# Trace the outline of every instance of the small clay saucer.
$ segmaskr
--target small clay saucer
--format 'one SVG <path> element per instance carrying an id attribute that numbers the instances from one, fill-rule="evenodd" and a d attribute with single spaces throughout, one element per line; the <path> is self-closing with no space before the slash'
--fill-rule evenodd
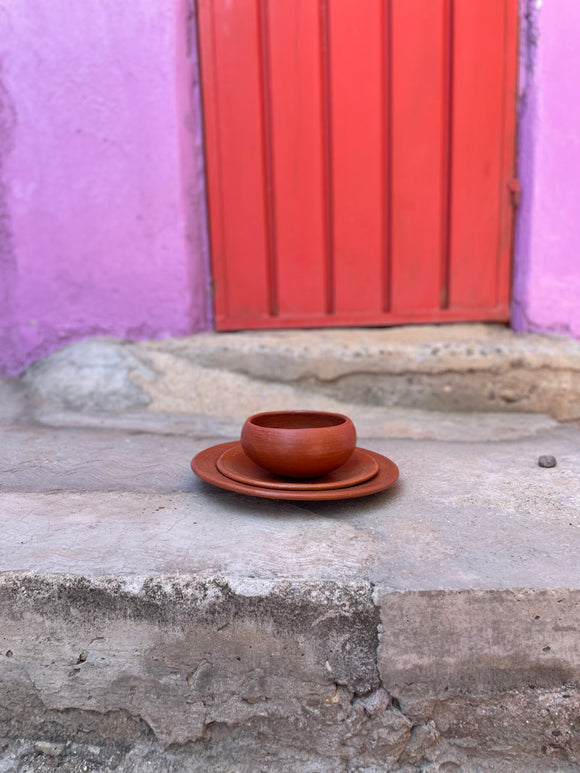
<path id="1" fill-rule="evenodd" d="M 218 459 L 216 465 L 218 470 L 224 475 L 231 479 L 245 484 L 267 488 L 285 490 L 306 491 L 336 489 L 344 488 L 355 485 L 370 479 L 377 474 L 379 467 L 378 462 L 366 452 L 361 449 L 355 449 L 348 461 L 338 468 L 323 476 L 302 481 L 288 478 L 282 478 L 262 468 L 251 460 L 246 454 L 240 444 L 225 451 Z"/>
<path id="2" fill-rule="evenodd" d="M 399 478 L 399 472 L 395 463 L 378 453 L 364 449 L 366 453 L 378 462 L 379 469 L 378 473 L 370 479 L 359 484 L 340 489 L 318 490 L 287 490 L 271 489 L 260 486 L 247 485 L 231 479 L 221 473 L 217 468 L 216 463 L 223 453 L 232 448 L 239 445 L 239 441 L 234 441 L 213 446 L 199 453 L 192 459 L 191 468 L 196 475 L 205 481 L 223 489 L 261 498 L 277 499 L 293 501 L 321 501 L 349 499 L 361 497 L 380 492 L 392 485 Z"/>

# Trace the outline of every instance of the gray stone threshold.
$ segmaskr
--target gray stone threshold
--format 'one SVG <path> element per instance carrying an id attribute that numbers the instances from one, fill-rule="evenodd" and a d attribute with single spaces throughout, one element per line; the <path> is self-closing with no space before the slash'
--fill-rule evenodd
<path id="1" fill-rule="evenodd" d="M 156 413 L 241 418 L 277 403 L 290 407 L 340 409 L 364 416 L 394 408 L 442 411 L 543 412 L 563 421 L 580 419 L 580 342 L 559 336 L 520 335 L 500 325 L 459 324 L 378 329 L 344 329 L 246 332 L 225 334 L 207 333 L 188 338 L 130 344 L 106 339 L 89 340 L 67 347 L 30 367 L 23 380 L 29 395 L 58 409 L 121 411 L 140 409 Z"/>
<path id="2" fill-rule="evenodd" d="M 35 771 L 278 773 L 380 773 L 570 772 L 580 770 L 580 432 L 575 424 L 579 343 L 543 337 L 520 338 L 497 326 L 421 327 L 422 340 L 411 330 L 235 334 L 137 345 L 93 340 L 65 349 L 31 368 L 23 378 L 0 383 L 0 773 Z M 400 466 L 401 480 L 389 491 L 362 499 L 331 503 L 294 503 L 250 498 L 211 487 L 193 476 L 188 462 L 201 448 L 236 437 L 247 414 L 280 407 L 342 409 L 355 419 L 361 445 L 391 457 Z M 540 454 L 553 454 L 559 463 L 552 470 L 537 467 Z M 448 412 L 453 405 L 467 409 L 476 402 L 484 412 Z M 520 385 L 508 400 L 505 384 Z"/>

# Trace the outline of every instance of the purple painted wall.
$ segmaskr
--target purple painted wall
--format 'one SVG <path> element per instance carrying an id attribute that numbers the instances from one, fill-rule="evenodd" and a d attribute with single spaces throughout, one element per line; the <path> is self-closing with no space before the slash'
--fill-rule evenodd
<path id="1" fill-rule="evenodd" d="M 521 100 L 519 150 L 519 173 L 522 183 L 522 197 L 517 226 L 514 277 L 513 325 L 517 330 L 562 333 L 580 337 L 580 101 L 578 97 L 578 74 L 580 70 L 580 3 L 576 0 L 526 0 L 523 30 L 523 57 L 520 82 Z"/>
<path id="2" fill-rule="evenodd" d="M 0 371 L 12 374 L 63 343 L 91 335 L 111 335 L 134 339 L 185 334 L 210 326 L 209 279 L 195 39 L 192 0 L 119 2 L 56 0 L 0 0 Z"/>

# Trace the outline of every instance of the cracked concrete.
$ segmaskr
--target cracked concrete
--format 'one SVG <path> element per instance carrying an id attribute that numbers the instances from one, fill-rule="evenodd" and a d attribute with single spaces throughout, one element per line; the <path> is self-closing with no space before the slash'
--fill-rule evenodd
<path id="1" fill-rule="evenodd" d="M 525 413 L 448 413 L 341 401 L 297 387 L 220 369 L 208 361 L 211 379 L 194 382 L 201 370 L 188 370 L 191 356 L 171 352 L 176 342 L 134 345 L 97 341 L 74 354 L 82 376 L 78 385 L 66 382 L 74 372 L 67 353 L 32 369 L 24 378 L 0 384 L 0 773 L 55 772 L 256 773 L 383 773 L 571 772 L 580 769 L 580 580 L 577 557 L 580 551 L 580 431 L 544 415 Z M 401 479 L 391 490 L 360 500 L 302 503 L 252 499 L 209 486 L 192 476 L 188 463 L 197 450 L 238 435 L 246 412 L 282 404 L 288 407 L 346 407 L 359 429 L 359 444 L 390 456 L 400 465 Z M 307 368 L 298 342 L 290 338 L 277 368 Z M 99 363 L 103 346 L 106 362 L 125 362 L 112 380 Z M 540 374 L 550 358 L 546 348 L 530 366 L 530 373 Z M 540 469 L 536 459 L 547 452 L 558 459 L 556 468 Z M 564 384 L 558 393 L 571 413 L 571 390 Z M 151 352 L 158 347 L 166 361 L 164 372 Z M 574 343 L 565 355 L 573 372 Z M 487 379 L 495 366 L 481 362 Z M 459 346 L 458 362 L 468 356 Z"/>
<path id="2" fill-rule="evenodd" d="M 574 728 L 580 717 L 580 702 L 570 663 L 576 632 L 573 625 L 555 627 L 548 611 L 570 594 L 459 594 L 428 594 L 400 594 L 365 583 L 252 582 L 217 578 L 198 580 L 182 577 L 41 577 L 30 574 L 4 574 L 0 588 L 2 615 L 0 733 L 8 752 L 28 740 L 51 745 L 43 769 L 61 769 L 63 755 L 71 765 L 71 738 L 112 757 L 117 770 L 139 770 L 136 755 L 145 748 L 156 770 L 197 771 L 207 770 L 324 771 L 501 770 L 547 770 L 545 754 L 558 770 L 577 770 L 580 750 Z M 545 654 L 527 646 L 513 604 L 542 645 L 548 636 L 555 654 L 547 660 L 569 666 L 538 666 Z M 465 616 L 460 606 L 476 603 L 483 615 Z M 488 619 L 493 619 L 494 648 L 487 649 Z M 468 640 L 461 641 L 470 618 L 475 624 Z M 558 609 L 559 616 L 570 621 L 570 610 Z M 527 673 L 517 667 L 522 656 Z M 496 613 L 504 613 L 498 626 Z"/>

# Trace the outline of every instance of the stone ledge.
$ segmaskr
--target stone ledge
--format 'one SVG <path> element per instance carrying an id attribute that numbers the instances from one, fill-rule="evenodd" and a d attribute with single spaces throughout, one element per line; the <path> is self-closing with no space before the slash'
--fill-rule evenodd
<path id="1" fill-rule="evenodd" d="M 564 336 L 515 333 L 504 325 L 471 323 L 467 324 L 422 325 L 381 328 L 332 328 L 309 330 L 247 331 L 233 333 L 206 333 L 187 338 L 145 342 L 138 345 L 150 351 L 175 354 L 205 367 L 225 369 L 269 380 L 293 382 L 312 377 L 320 381 L 331 381 L 355 373 L 425 374 L 466 373 L 479 370 L 498 373 L 513 368 L 571 370 L 580 373 L 580 342 Z"/>
<path id="2" fill-rule="evenodd" d="M 31 397 L 68 410 L 95 411 L 143 410 L 151 412 L 243 417 L 274 405 L 351 410 L 365 406 L 384 409 L 396 407 L 444 411 L 495 411 L 548 413 L 564 421 L 580 418 L 580 342 L 560 336 L 519 335 L 500 325 L 474 324 L 391 328 L 248 332 L 198 335 L 188 338 L 130 344 L 97 338 L 72 345 L 31 366 L 22 379 Z"/>
<path id="3" fill-rule="evenodd" d="M 578 592 L 393 593 L 389 588 L 362 583 L 259 582 L 221 577 L 84 577 L 5 574 L 0 578 L 2 709 L 0 713 L 0 736 L 13 745 L 42 740 L 58 759 L 74 739 L 107 753 L 120 770 L 133 770 L 137 749 L 145 747 L 160 771 L 236 770 L 319 771 L 480 771 L 503 765 L 514 771 L 545 771 L 547 761 L 559 771 L 573 771 L 580 763 L 580 743 L 573 729 L 580 718 L 578 657 L 574 650 L 578 617 L 567 617 L 580 600 Z M 550 640 L 552 652 L 534 646 Z"/>

